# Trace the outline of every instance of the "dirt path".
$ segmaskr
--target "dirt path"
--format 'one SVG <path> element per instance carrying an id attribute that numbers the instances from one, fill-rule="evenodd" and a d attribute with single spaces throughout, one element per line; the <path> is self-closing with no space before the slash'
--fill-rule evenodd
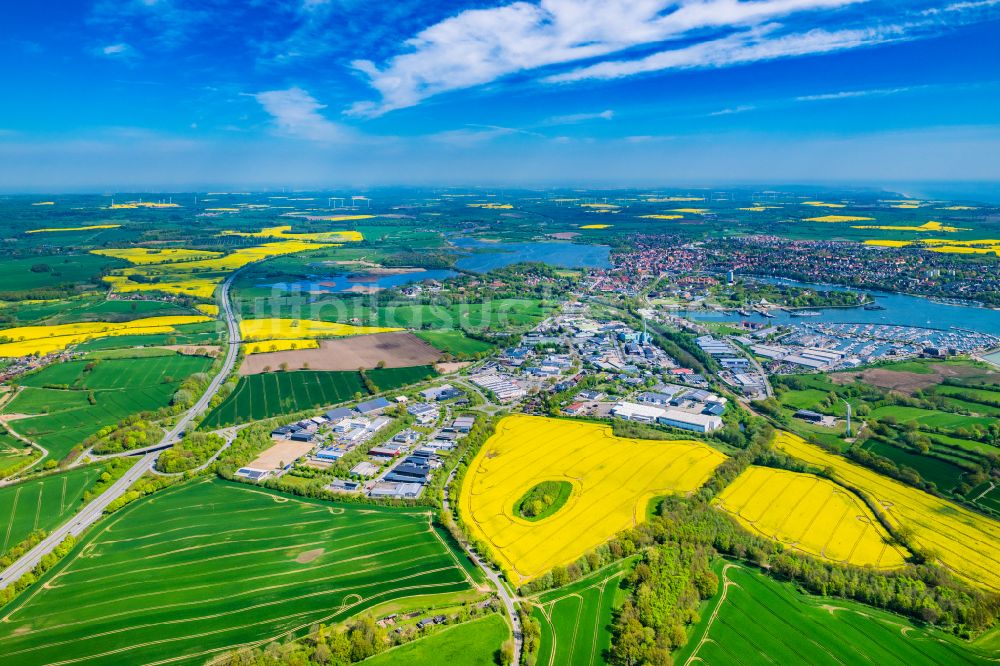
<path id="1" fill-rule="evenodd" d="M 728 563 L 722 568 L 723 591 L 717 604 L 713 611 L 697 645 L 685 662 L 684 666 L 690 666 L 695 660 L 702 661 L 696 656 L 705 643 L 709 641 L 710 630 L 719 613 L 727 597 L 730 586 L 740 587 L 737 583 L 728 579 L 727 572 L 736 565 Z"/>

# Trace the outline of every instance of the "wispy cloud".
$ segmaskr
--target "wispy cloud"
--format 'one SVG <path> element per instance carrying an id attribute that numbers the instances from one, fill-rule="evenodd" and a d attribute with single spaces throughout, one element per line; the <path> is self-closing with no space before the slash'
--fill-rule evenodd
<path id="1" fill-rule="evenodd" d="M 975 11 L 992 8 L 1000 5 L 1000 0 L 970 0 L 949 4 L 943 7 L 934 7 L 923 10 L 922 14 L 930 16 L 938 15 L 957 12 L 964 12 Z"/>
<path id="2" fill-rule="evenodd" d="M 294 138 L 317 142 L 339 142 L 350 138 L 351 134 L 345 127 L 326 118 L 320 113 L 326 106 L 320 103 L 306 91 L 298 87 L 282 90 L 276 90 L 257 93 L 253 96 L 266 112 L 272 116 L 275 130 L 279 135 Z"/>
<path id="3" fill-rule="evenodd" d="M 710 116 L 721 116 L 737 114 L 748 112 L 756 109 L 757 107 L 753 105 L 739 105 L 739 106 L 722 109 L 708 114 Z"/>
<path id="4" fill-rule="evenodd" d="M 909 92 L 916 88 L 911 86 L 909 87 L 888 88 L 842 91 L 819 94 L 799 96 L 795 98 L 795 101 L 802 102 L 835 100 L 876 96 L 886 96 Z"/>
<path id="5" fill-rule="evenodd" d="M 205 24 L 218 15 L 221 6 L 217 3 L 200 0 L 96 0 L 88 20 L 90 24 L 110 29 L 114 34 L 139 36 L 146 42 L 169 48 L 179 46 L 191 40 L 194 29 Z"/>
<path id="6" fill-rule="evenodd" d="M 434 142 L 441 143 L 457 147 L 472 147 L 487 143 L 499 138 L 520 135 L 536 138 L 544 138 L 544 135 L 525 129 L 492 125 L 486 125 L 470 124 L 464 128 L 455 130 L 450 130 L 429 135 L 426 138 Z"/>
<path id="7" fill-rule="evenodd" d="M 97 49 L 97 52 L 101 55 L 108 58 L 126 60 L 137 58 L 139 54 L 129 43 L 119 42 L 120 43 L 109 44 Z"/>
<path id="8" fill-rule="evenodd" d="M 615 114 L 613 110 L 606 110 L 599 112 L 581 113 L 561 115 L 554 116 L 543 120 L 537 125 L 541 127 L 573 125 L 598 120 L 604 120 L 609 121 L 613 119 Z"/>
<path id="9" fill-rule="evenodd" d="M 468 10 L 429 27 L 404 43 L 407 51 L 390 59 L 382 67 L 369 60 L 354 61 L 353 66 L 367 77 L 382 99 L 355 103 L 348 113 L 371 116 L 417 104 L 427 98 L 444 92 L 488 83 L 510 74 L 606 56 L 639 46 L 651 45 L 710 30 L 732 30 L 757 25 L 798 12 L 839 8 L 866 0 L 759 0 L 751 3 L 734 0 L 542 0 L 537 4 L 521 1 L 495 8 Z"/>
<path id="10" fill-rule="evenodd" d="M 605 62 L 546 78 L 549 82 L 560 83 L 598 79 L 603 80 L 622 78 L 643 74 L 675 70 L 716 68 L 797 56 L 821 54 L 906 39 L 908 26 L 894 25 L 871 28 L 830 31 L 818 29 L 796 34 L 778 34 L 780 26 L 769 24 L 721 38 L 681 48 L 659 52 L 639 59 Z"/>

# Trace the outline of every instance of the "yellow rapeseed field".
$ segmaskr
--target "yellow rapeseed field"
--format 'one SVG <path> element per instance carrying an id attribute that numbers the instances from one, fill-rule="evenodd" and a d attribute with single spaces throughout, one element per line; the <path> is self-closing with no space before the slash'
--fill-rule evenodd
<path id="1" fill-rule="evenodd" d="M 807 218 L 803 221 L 813 222 L 828 223 L 850 222 L 871 221 L 875 219 L 875 218 L 861 216 L 837 215 L 827 215 L 813 218 Z"/>
<path id="2" fill-rule="evenodd" d="M 10 342 L 0 343 L 0 357 L 22 357 L 38 353 L 42 355 L 62 350 L 72 344 L 80 343 L 94 338 L 138 334 L 169 333 L 177 332 L 173 326 L 211 321 L 208 317 L 192 315 L 193 316 L 165 316 L 144 318 L 122 323 L 100 322 L 88 322 L 58 325 L 17 327 L 0 331 L 0 336 Z"/>
<path id="3" fill-rule="evenodd" d="M 214 304 L 197 304 L 193 307 L 198 310 L 202 312 L 206 315 L 212 317 L 217 317 L 219 313 L 219 306 Z"/>
<path id="4" fill-rule="evenodd" d="M 690 214 L 704 215 L 709 212 L 708 209 L 700 208 L 680 208 L 676 209 L 671 209 L 675 212 Z"/>
<path id="5" fill-rule="evenodd" d="M 904 204 L 893 204 L 889 207 L 897 209 L 916 209 L 920 207 L 918 204 L 902 203 Z"/>
<path id="6" fill-rule="evenodd" d="M 222 256 L 222 253 L 218 252 L 178 248 L 153 249 L 149 248 L 121 248 L 119 249 L 105 249 L 91 250 L 93 254 L 121 259 L 137 265 L 169 263 L 173 262 L 206 259 Z"/>
<path id="7" fill-rule="evenodd" d="M 372 219 L 376 217 L 375 215 L 367 214 L 361 214 L 359 215 L 337 215 L 313 217 L 311 219 L 323 221 L 355 221 L 359 220 Z"/>
<path id="8" fill-rule="evenodd" d="M 609 224 L 590 224 L 586 225 L 583 225 L 578 228 L 582 229 L 597 230 L 610 228 L 613 226 Z"/>
<path id="9" fill-rule="evenodd" d="M 473 535 L 487 544 L 515 586 L 530 580 L 557 566 L 568 564 L 623 530 L 630 528 L 644 520 L 648 500 L 660 495 L 692 492 L 703 484 L 727 456 L 705 444 L 694 441 L 650 441 L 614 437 L 610 427 L 583 422 L 513 414 L 500 421 L 495 434 L 484 444 L 470 466 L 460 492 L 459 513 Z M 534 523 L 516 516 L 514 504 L 532 487 L 546 480 L 564 480 L 573 485 L 572 497 L 553 515 Z"/>
<path id="10" fill-rule="evenodd" d="M 802 205 L 817 207 L 843 208 L 847 205 L 843 204 L 828 203 L 820 201 L 803 201 Z"/>
<path id="11" fill-rule="evenodd" d="M 892 240 L 866 240 L 863 244 L 884 247 L 894 247 L 892 248 L 905 247 L 911 245 L 912 241 Z"/>
<path id="12" fill-rule="evenodd" d="M 259 232 L 242 232 L 229 230 L 221 232 L 221 236 L 236 236 L 258 238 L 266 238 L 286 240 L 307 241 L 359 242 L 363 240 L 362 234 L 354 230 L 339 230 L 311 233 L 291 233 L 292 225 L 283 225 L 263 229 Z"/>
<path id="13" fill-rule="evenodd" d="M 962 211 L 977 210 L 977 207 L 971 206 L 953 205 L 955 206 L 951 206 L 940 208 L 940 210 L 955 211 Z"/>
<path id="14" fill-rule="evenodd" d="M 179 204 L 171 203 L 143 202 L 128 202 L 126 203 L 114 203 L 109 207 L 112 209 L 136 209 L 140 208 L 151 209 L 156 209 L 177 208 L 181 206 Z"/>
<path id="15" fill-rule="evenodd" d="M 40 202 L 35 202 L 30 205 L 34 206 L 50 206 L 55 205 L 55 201 L 42 201 Z"/>
<path id="16" fill-rule="evenodd" d="M 138 260 L 138 265 L 118 270 L 114 274 L 102 278 L 117 291 L 123 293 L 153 291 L 191 296 L 207 300 L 211 298 L 216 288 L 225 278 L 226 274 L 254 262 L 277 256 L 337 246 L 333 244 L 315 243 L 296 240 L 285 240 L 239 249 L 229 254 L 203 253 L 211 258 L 186 261 L 168 261 L 161 263 L 148 263 Z M 116 249 L 104 251 L 126 258 L 139 258 L 145 251 Z M 134 275 L 155 279 L 149 282 L 136 282 L 127 278 Z M 197 252 L 192 249 L 185 252 Z"/>
<path id="17" fill-rule="evenodd" d="M 290 340 L 271 340 L 246 344 L 245 349 L 247 354 L 252 354 L 303 349 L 314 349 L 319 347 L 318 341 L 314 339 L 292 339 Z"/>
<path id="18" fill-rule="evenodd" d="M 73 227 L 51 228 L 44 228 L 25 231 L 26 234 L 45 233 L 61 232 L 84 231 L 118 228 L 122 226 L 119 224 L 99 224 L 97 225 L 92 225 Z"/>
<path id="19" fill-rule="evenodd" d="M 887 247 L 901 247 L 912 246 L 939 253 L 970 254 L 987 254 L 991 253 L 1000 255 L 1000 240 L 993 239 L 973 240 L 963 241 L 943 239 L 923 239 L 912 241 L 882 240 L 869 240 L 864 242 L 869 245 Z M 941 230 L 947 231 L 947 228 Z"/>
<path id="20" fill-rule="evenodd" d="M 916 226 L 867 225 L 852 226 L 852 228 L 859 229 L 869 229 L 886 230 L 928 232 L 926 231 L 944 232 L 949 233 L 970 230 L 968 229 L 944 225 L 940 222 L 934 221 L 929 221 L 922 225 Z"/>
<path id="21" fill-rule="evenodd" d="M 370 334 L 399 331 L 404 329 L 394 328 L 353 326 L 339 323 L 311 320 L 284 319 L 278 318 L 241 320 L 240 325 L 241 333 L 244 341 L 279 340 L 297 340 Z"/>
<path id="22" fill-rule="evenodd" d="M 127 277 L 118 275 L 110 275 L 103 278 L 105 282 L 112 286 L 113 290 L 119 293 L 152 292 L 161 292 L 171 294 L 184 295 L 204 299 L 211 299 L 217 286 L 223 281 L 224 277 L 208 278 L 190 278 L 164 279 L 154 283 L 138 282 L 131 281 Z"/>
<path id="23" fill-rule="evenodd" d="M 975 585 L 995 592 L 1000 591 L 1000 523 L 957 505 L 886 477 L 806 442 L 801 438 L 788 432 L 779 432 L 776 439 L 777 448 L 798 459 L 820 468 L 831 469 L 835 478 L 848 486 L 865 494 L 871 502 L 875 503 L 892 524 L 901 525 L 912 531 L 914 542 L 956 575 Z"/>
<path id="24" fill-rule="evenodd" d="M 941 253 L 962 254 L 995 254 L 1000 255 L 1000 245 L 986 245 L 978 246 L 956 245 L 944 245 L 927 248 L 929 251 Z"/>
<path id="25" fill-rule="evenodd" d="M 807 554 L 837 562 L 883 569 L 897 568 L 904 564 L 907 553 L 902 547 L 891 544 L 890 536 L 864 502 L 842 487 L 830 481 L 813 475 L 763 467 L 749 467 L 714 500 L 718 506 L 732 515 L 748 529 Z"/>
<path id="26" fill-rule="evenodd" d="M 638 216 L 643 219 L 671 220 L 679 219 L 683 219 L 684 215 L 671 215 L 651 214 L 649 215 Z"/>

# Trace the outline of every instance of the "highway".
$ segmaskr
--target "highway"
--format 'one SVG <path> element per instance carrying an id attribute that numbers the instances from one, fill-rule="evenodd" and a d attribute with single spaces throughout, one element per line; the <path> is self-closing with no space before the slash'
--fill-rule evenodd
<path id="1" fill-rule="evenodd" d="M 235 366 L 241 338 L 237 319 L 232 309 L 229 296 L 230 287 L 236 273 L 232 273 L 222 285 L 221 300 L 229 334 L 229 342 L 223 364 L 219 372 L 212 380 L 202 397 L 185 413 L 152 450 L 148 452 L 118 480 L 99 496 L 0 574 L 0 589 L 4 588 L 35 568 L 42 558 L 54 549 L 69 535 L 78 536 L 100 518 L 105 508 L 113 501 L 125 493 L 131 485 L 152 468 L 161 449 L 177 442 L 193 419 L 203 412 Z"/>

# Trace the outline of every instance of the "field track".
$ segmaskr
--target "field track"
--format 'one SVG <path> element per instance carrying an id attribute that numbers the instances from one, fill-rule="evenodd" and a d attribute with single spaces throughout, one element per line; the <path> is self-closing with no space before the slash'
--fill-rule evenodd
<path id="1" fill-rule="evenodd" d="M 843 457 L 830 454 L 790 433 L 778 432 L 775 446 L 789 455 L 821 468 L 833 468 L 835 479 L 866 494 L 893 523 L 912 529 L 914 544 L 933 552 L 940 563 L 958 576 L 975 585 L 994 592 L 1000 591 L 1000 522 L 871 471 Z"/>
<path id="2" fill-rule="evenodd" d="M 4 609 L 0 618 L 0 653 L 17 664 L 124 663 L 201 663 L 212 656 L 243 645 L 257 645 L 305 632 L 313 622 L 337 622 L 385 601 L 409 596 L 471 589 L 469 577 L 431 526 L 426 512 L 347 505 L 291 497 L 221 480 L 201 480 L 177 486 L 129 506 L 93 532 L 34 589 Z"/>
<path id="3" fill-rule="evenodd" d="M 856 664 L 877 664 L 881 666 L 928 666 L 946 664 L 957 666 L 992 663 L 971 647 L 948 635 L 912 624 L 903 618 L 852 602 L 798 594 L 791 585 L 777 582 L 743 566 L 725 564 L 721 571 L 722 590 L 706 619 L 696 625 L 687 646 L 675 655 L 676 663 L 684 665 L 738 666 L 761 663 L 849 666 Z"/>
<path id="4" fill-rule="evenodd" d="M 533 616 L 541 623 L 541 637 L 537 662 L 537 666 L 594 666 L 606 663 L 604 652 L 609 649 L 611 640 L 610 627 L 619 596 L 618 585 L 630 569 L 633 559 L 615 563 L 595 572 L 568 586 L 540 594 L 534 600 Z"/>
<path id="5" fill-rule="evenodd" d="M 892 543 L 892 539 L 863 501 L 844 488 L 828 480 L 812 475 L 770 468 L 752 466 L 735 479 L 717 498 L 716 505 L 731 514 L 746 528 L 801 552 L 840 563 L 888 569 L 902 567 L 908 554 L 903 548 Z"/>
<path id="6" fill-rule="evenodd" d="M 14 484 L 0 488 L 0 556 L 26 538 L 33 530 L 40 529 L 48 531 L 63 522 L 67 516 L 80 508 L 80 500 L 87 489 L 92 486 L 102 471 L 100 466 L 87 466 L 35 480 Z"/>

